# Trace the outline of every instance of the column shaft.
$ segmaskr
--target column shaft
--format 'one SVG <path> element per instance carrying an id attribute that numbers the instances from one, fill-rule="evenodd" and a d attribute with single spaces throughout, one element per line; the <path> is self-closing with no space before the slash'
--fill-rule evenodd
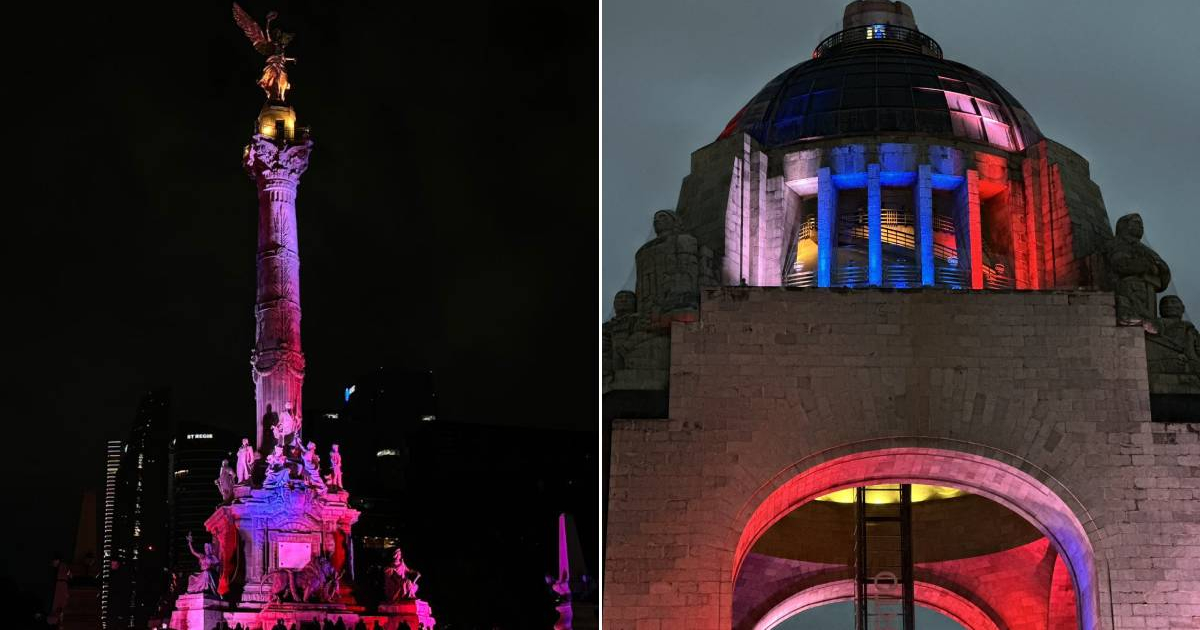
<path id="1" fill-rule="evenodd" d="M 836 218 L 837 192 L 833 182 L 830 169 L 827 167 L 818 169 L 817 220 L 818 252 L 817 287 L 831 287 L 834 267 L 836 260 Z"/>
<path id="2" fill-rule="evenodd" d="M 866 186 L 869 238 L 868 250 L 869 254 L 869 284 L 873 286 L 881 286 L 883 282 L 883 265 L 882 242 L 880 169 L 880 164 L 869 164 L 867 168 L 867 179 Z"/>
<path id="3" fill-rule="evenodd" d="M 916 244 L 919 252 L 918 257 L 921 276 L 921 285 L 926 286 L 933 286 L 935 282 L 935 263 L 934 248 L 935 236 L 933 220 L 933 194 L 931 173 L 932 169 L 930 164 L 923 164 L 918 166 L 918 175 L 914 190 L 914 206 L 916 210 Z"/>

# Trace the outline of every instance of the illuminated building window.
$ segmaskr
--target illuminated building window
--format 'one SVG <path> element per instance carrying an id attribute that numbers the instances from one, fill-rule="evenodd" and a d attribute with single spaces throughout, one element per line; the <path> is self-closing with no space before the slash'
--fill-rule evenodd
<path id="1" fill-rule="evenodd" d="M 882 24 L 877 24 L 866 27 L 866 39 L 883 39 L 886 35 L 886 27 Z"/>

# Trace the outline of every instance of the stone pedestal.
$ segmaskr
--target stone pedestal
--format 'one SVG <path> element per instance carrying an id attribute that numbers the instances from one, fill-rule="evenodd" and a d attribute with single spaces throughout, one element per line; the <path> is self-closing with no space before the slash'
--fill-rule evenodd
<path id="1" fill-rule="evenodd" d="M 265 574 L 280 569 L 300 569 L 319 556 L 328 557 L 337 571 L 345 571 L 344 586 L 352 582 L 349 563 L 351 526 L 358 518 L 359 512 L 348 506 L 348 493 L 343 491 L 320 494 L 305 487 L 297 480 L 284 487 L 269 489 L 252 489 L 238 486 L 233 503 L 219 507 L 206 522 L 206 527 L 218 544 L 222 562 L 222 571 L 219 587 L 225 598 L 240 607 L 261 607 L 271 598 L 263 579 Z M 342 601 L 349 606 L 353 601 Z"/>
<path id="2" fill-rule="evenodd" d="M 381 623 L 385 630 L 396 630 L 401 628 L 401 622 L 407 623 L 411 630 L 417 630 L 421 626 L 431 629 L 435 627 L 435 620 L 432 614 L 430 606 L 421 599 L 403 600 L 394 604 L 381 604 L 378 609 L 381 617 L 386 617 L 386 621 Z"/>
<path id="3" fill-rule="evenodd" d="M 179 597 L 176 601 L 176 607 L 170 617 L 170 629 L 175 630 L 210 630 L 218 623 L 224 619 L 224 614 L 227 607 L 226 603 L 209 595 L 198 593 L 187 593 Z"/>

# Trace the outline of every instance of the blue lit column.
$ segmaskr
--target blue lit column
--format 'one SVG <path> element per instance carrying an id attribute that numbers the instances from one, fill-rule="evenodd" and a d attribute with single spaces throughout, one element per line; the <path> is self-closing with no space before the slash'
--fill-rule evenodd
<path id="1" fill-rule="evenodd" d="M 917 180 L 914 187 L 914 205 L 916 209 L 916 241 L 919 252 L 919 260 L 922 286 L 931 286 L 935 285 L 933 206 L 931 167 L 928 163 L 918 166 Z"/>
<path id="2" fill-rule="evenodd" d="M 883 282 L 883 270 L 881 210 L 880 164 L 868 164 L 867 169 L 867 177 L 866 186 L 869 238 L 869 284 L 873 286 L 881 286 Z"/>
<path id="3" fill-rule="evenodd" d="M 817 214 L 817 242 L 818 248 L 817 287 L 831 287 L 832 274 L 835 259 L 836 239 L 836 216 L 837 193 L 832 178 L 830 169 L 827 167 L 818 169 Z"/>

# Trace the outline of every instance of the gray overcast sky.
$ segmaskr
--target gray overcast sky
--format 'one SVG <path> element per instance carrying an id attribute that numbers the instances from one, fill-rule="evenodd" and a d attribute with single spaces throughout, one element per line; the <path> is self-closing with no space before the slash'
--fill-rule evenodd
<path id="1" fill-rule="evenodd" d="M 1045 135 L 1075 150 L 1090 161 L 1092 178 L 1101 187 L 1110 219 L 1138 210 L 1145 217 L 1147 242 L 1173 267 L 1174 287 L 1189 306 L 1192 321 L 1200 321 L 1200 266 L 1193 265 L 1200 229 L 1200 66 L 1200 0 L 1149 0 L 1139 3 L 1110 0 L 911 0 L 919 28 L 939 41 L 947 58 L 972 66 L 999 81 L 1029 110 Z M 731 117 L 771 78 L 807 57 L 823 37 L 839 30 L 844 0 L 603 0 L 602 315 L 607 318 L 615 291 L 632 287 L 633 252 L 651 236 L 650 219 L 655 209 L 674 208 L 691 152 L 713 141 Z"/>

